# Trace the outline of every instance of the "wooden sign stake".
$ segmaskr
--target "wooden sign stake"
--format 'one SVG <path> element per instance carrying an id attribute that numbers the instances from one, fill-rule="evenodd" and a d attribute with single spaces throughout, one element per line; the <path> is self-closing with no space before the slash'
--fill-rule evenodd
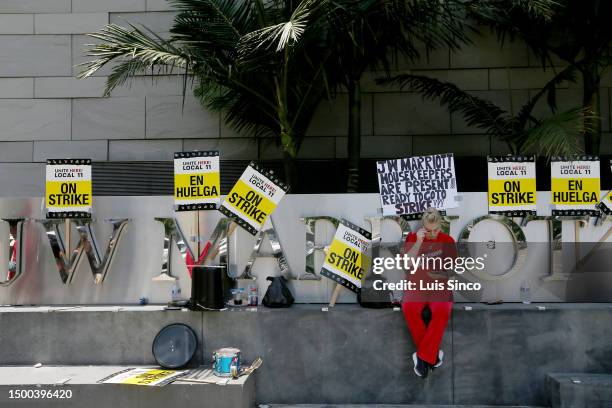
<path id="1" fill-rule="evenodd" d="M 212 244 L 210 240 L 206 245 L 207 249 L 205 248 L 207 252 L 203 264 L 208 264 L 211 260 L 215 258 L 219 252 L 219 243 L 216 244 L 214 248 L 211 248 Z M 229 245 L 229 239 L 235 230 L 238 224 L 234 222 L 230 222 L 227 233 L 227 245 Z"/>
<path id="2" fill-rule="evenodd" d="M 336 285 L 332 294 L 331 297 L 329 304 L 329 307 L 334 307 L 336 303 L 341 291 L 343 287 L 340 284 L 336 283 Z"/>
<path id="3" fill-rule="evenodd" d="M 200 216 L 199 211 L 192 211 L 191 223 L 190 230 L 190 242 L 189 244 L 192 249 L 194 261 L 196 264 L 200 256 L 200 225 L 199 227 L 200 220 Z M 191 244 L 195 241 L 195 245 Z"/>
<path id="4" fill-rule="evenodd" d="M 72 248 L 71 241 L 71 222 L 69 218 L 65 218 L 65 225 L 64 238 L 66 254 L 65 254 L 70 260 Z"/>
<path id="5" fill-rule="evenodd" d="M 575 268 L 576 269 L 578 269 L 580 264 L 580 234 L 581 222 L 583 222 L 579 220 L 575 220 L 574 223 L 574 236 L 575 240 L 574 244 Z"/>
<path id="6" fill-rule="evenodd" d="M 201 251 L 200 238 L 200 210 L 196 211 L 196 243 L 197 257 L 199 257 Z"/>

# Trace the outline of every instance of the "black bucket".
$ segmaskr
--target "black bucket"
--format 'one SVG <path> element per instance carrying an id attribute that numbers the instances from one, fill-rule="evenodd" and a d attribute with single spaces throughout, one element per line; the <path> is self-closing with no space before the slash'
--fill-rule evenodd
<path id="1" fill-rule="evenodd" d="M 192 284 L 190 305 L 192 310 L 217 310 L 224 309 L 227 301 L 231 298 L 231 289 L 236 285 L 235 280 L 228 276 L 226 266 L 195 266 L 192 271 Z"/>

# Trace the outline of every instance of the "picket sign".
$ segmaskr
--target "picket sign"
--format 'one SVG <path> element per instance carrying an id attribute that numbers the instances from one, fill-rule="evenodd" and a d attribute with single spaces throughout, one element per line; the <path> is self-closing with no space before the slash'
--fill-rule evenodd
<path id="1" fill-rule="evenodd" d="M 457 194 L 457 187 L 454 162 L 454 157 L 452 153 L 423 156 L 414 156 L 406 158 L 377 161 L 377 173 L 381 204 L 383 211 L 383 215 L 409 215 L 413 219 L 418 219 L 427 208 L 432 207 L 441 210 L 458 207 L 455 198 Z"/>
<path id="2" fill-rule="evenodd" d="M 174 205 L 175 211 L 193 211 L 217 209 L 220 201 L 220 158 L 219 151 L 206 151 L 174 152 Z"/>
<path id="3" fill-rule="evenodd" d="M 537 206 L 536 201 L 537 196 L 536 185 L 536 169 L 535 156 L 509 155 L 507 156 L 488 156 L 488 200 L 489 214 L 498 214 L 510 217 L 524 217 L 528 215 L 536 215 Z"/>
<path id="4" fill-rule="evenodd" d="M 329 306 L 334 307 L 340 294 L 341 289 L 343 286 L 357 294 L 361 289 L 363 281 L 371 263 L 371 259 L 368 254 L 371 243 L 371 233 L 368 231 L 344 219 L 341 219 L 332 241 L 326 252 L 326 257 L 320 272 L 321 276 L 333 280 L 336 284 L 330 299 Z"/>
<path id="5" fill-rule="evenodd" d="M 91 159 L 47 159 L 45 170 L 45 211 L 47 219 L 91 218 L 92 206 L 92 178 Z"/>
<path id="6" fill-rule="evenodd" d="M 273 171 L 267 170 L 261 167 L 256 162 L 251 162 L 225 198 L 218 210 L 229 218 L 255 237 L 263 227 L 264 223 L 277 207 L 289 188 L 289 187 L 276 176 Z"/>
<path id="7" fill-rule="evenodd" d="M 566 157 L 551 157 L 551 200 L 553 216 L 598 216 L 600 212 L 600 202 L 599 198 L 600 192 L 600 165 L 599 156 L 585 155 Z"/>
<path id="8" fill-rule="evenodd" d="M 72 247 L 72 224 L 70 216 L 80 217 L 86 216 L 78 211 L 82 210 L 88 213 L 86 217 L 91 217 L 91 202 L 92 198 L 91 187 L 91 159 L 48 159 L 45 171 L 45 207 L 48 218 L 64 218 L 64 242 L 68 257 Z M 51 207 L 49 196 L 56 190 L 52 186 L 60 181 L 85 183 L 86 187 L 79 187 L 78 192 L 89 197 L 89 205 L 82 206 L 80 204 L 78 208 L 72 208 L 69 204 L 66 212 L 59 212 L 57 207 Z M 74 166 L 84 167 L 84 173 L 79 173 L 75 181 L 70 176 L 65 179 L 58 179 L 54 172 L 51 168 L 55 168 L 62 165 L 67 167 Z M 58 196 L 61 194 L 52 194 Z M 65 207 L 67 205 L 61 204 Z"/>

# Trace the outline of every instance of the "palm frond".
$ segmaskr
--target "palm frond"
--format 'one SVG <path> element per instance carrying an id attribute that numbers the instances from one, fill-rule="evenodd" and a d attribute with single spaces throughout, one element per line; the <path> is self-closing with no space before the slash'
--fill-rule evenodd
<path id="1" fill-rule="evenodd" d="M 584 119 L 594 118 L 594 115 L 588 110 L 580 107 L 564 111 L 556 114 L 539 122 L 534 128 L 527 130 L 522 138 L 524 141 L 521 147 L 522 150 L 532 150 L 536 149 L 538 153 L 549 157 L 557 155 L 568 155 L 582 153 L 584 149 L 580 143 L 581 137 L 587 131 L 585 123 L 590 123 L 590 121 Z"/>
<path id="2" fill-rule="evenodd" d="M 285 49 L 290 45 L 299 41 L 304 32 L 313 13 L 327 1 L 325 0 L 303 0 L 295 9 L 287 21 L 282 22 L 256 30 L 247 34 L 240 40 L 239 49 L 239 59 L 246 59 L 260 49 L 269 50 L 273 48 L 278 52 Z"/>
<path id="3" fill-rule="evenodd" d="M 123 84 L 134 76 L 154 70 L 163 70 L 163 73 L 172 73 L 174 69 L 181 68 L 186 72 L 192 64 L 191 58 L 171 42 L 146 29 L 140 29 L 130 24 L 128 29 L 114 24 L 110 24 L 98 33 L 87 34 L 88 36 L 103 41 L 99 44 L 90 44 L 86 55 L 96 59 L 77 65 L 84 69 L 76 76 L 80 78 L 87 78 L 111 62 L 118 61 L 118 65 L 112 68 L 112 74 L 108 77 L 105 95 L 109 94 L 116 87 Z"/>
<path id="4" fill-rule="evenodd" d="M 559 2 L 550 0 L 511 0 L 511 8 L 518 8 L 524 11 L 529 15 L 535 18 L 542 18 L 546 20 L 550 20 L 554 14 L 555 8 L 561 4 Z"/>
<path id="5" fill-rule="evenodd" d="M 168 0 L 180 12 L 175 18 L 171 33 L 184 37 L 185 41 L 204 42 L 211 45 L 226 46 L 234 46 L 241 36 L 252 29 L 252 14 L 254 10 L 254 1 L 250 0 Z"/>
<path id="6" fill-rule="evenodd" d="M 520 124 L 521 128 L 525 127 L 531 117 L 532 112 L 538 101 L 545 95 L 547 95 L 547 102 L 553 114 L 557 110 L 556 101 L 556 89 L 562 82 L 575 82 L 576 78 L 576 67 L 571 65 L 570 65 L 557 74 L 536 93 L 530 97 L 528 102 L 521 108 L 517 116 L 517 122 Z"/>
<path id="7" fill-rule="evenodd" d="M 472 95 L 462 90 L 455 85 L 450 83 L 440 81 L 436 79 L 418 75 L 405 74 L 386 79 L 381 79 L 376 82 L 387 84 L 394 84 L 398 85 L 403 89 L 407 88 L 419 93 L 426 99 L 434 101 L 439 101 L 441 105 L 446 105 L 451 113 L 460 113 L 464 118 L 468 125 L 477 127 L 484 130 L 488 134 L 500 137 L 504 137 L 509 131 L 511 124 L 511 117 L 503 110 L 488 100 L 482 99 Z"/>

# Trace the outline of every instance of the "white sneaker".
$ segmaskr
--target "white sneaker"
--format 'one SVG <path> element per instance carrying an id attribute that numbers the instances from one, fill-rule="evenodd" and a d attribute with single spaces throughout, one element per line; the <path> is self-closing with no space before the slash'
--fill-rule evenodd
<path id="1" fill-rule="evenodd" d="M 428 363 L 422 360 L 418 357 L 416 352 L 412 355 L 414 366 L 414 370 L 415 374 L 423 379 L 427 377 L 428 367 Z"/>
<path id="2" fill-rule="evenodd" d="M 438 353 L 438 357 L 437 361 L 435 365 L 433 365 L 433 368 L 437 368 L 441 366 L 443 363 L 444 354 L 443 350 L 440 349 Z"/>

